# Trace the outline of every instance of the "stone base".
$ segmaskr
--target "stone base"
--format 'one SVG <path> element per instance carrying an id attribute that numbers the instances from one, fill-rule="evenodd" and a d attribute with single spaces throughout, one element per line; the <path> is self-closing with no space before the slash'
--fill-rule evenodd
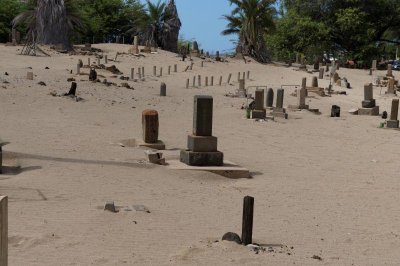
<path id="1" fill-rule="evenodd" d="M 372 108 L 360 108 L 358 111 L 358 115 L 373 116 L 378 116 L 379 114 L 379 106 L 376 106 Z"/>
<path id="2" fill-rule="evenodd" d="M 275 111 L 271 112 L 271 115 L 274 117 L 288 119 L 288 114 L 284 112 L 280 112 Z"/>
<path id="3" fill-rule="evenodd" d="M 188 149 L 194 152 L 217 152 L 217 137 L 211 136 L 201 136 L 189 135 L 188 138 Z"/>
<path id="4" fill-rule="evenodd" d="M 156 150 L 165 150 L 165 145 L 162 141 L 158 140 L 157 143 L 146 143 L 142 141 L 137 141 L 137 145 L 140 147 L 145 147 L 150 148 Z"/>
<path id="5" fill-rule="evenodd" d="M 190 166 L 183 163 L 177 160 L 167 160 L 167 168 L 173 170 L 179 170 L 202 171 L 206 171 L 214 173 L 225 177 L 234 179 L 243 178 L 251 178 L 249 170 L 229 161 L 224 161 L 224 164 L 221 166 L 205 166 L 201 167 L 197 166 Z"/>
<path id="6" fill-rule="evenodd" d="M 362 108 L 372 108 L 376 106 L 376 102 L 375 99 L 371 99 L 373 100 L 366 100 L 362 101 Z"/>
<path id="7" fill-rule="evenodd" d="M 181 162 L 191 166 L 222 166 L 223 164 L 223 153 L 218 151 L 216 152 L 195 152 L 188 150 L 181 150 L 180 155 L 180 160 Z"/>
<path id="8" fill-rule="evenodd" d="M 252 113 L 252 118 L 255 119 L 265 119 L 266 117 L 266 110 L 253 110 Z"/>
<path id="9" fill-rule="evenodd" d="M 399 120 L 388 120 L 387 123 L 387 128 L 399 128 Z"/>

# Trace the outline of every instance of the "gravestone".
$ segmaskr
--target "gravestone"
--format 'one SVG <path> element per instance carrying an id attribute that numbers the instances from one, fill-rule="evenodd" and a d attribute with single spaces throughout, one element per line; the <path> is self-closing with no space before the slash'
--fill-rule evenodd
<path id="1" fill-rule="evenodd" d="M 7 145 L 8 144 L 10 143 L 8 142 L 6 142 L 0 139 L 0 174 L 2 174 L 3 173 L 2 168 L 3 164 L 3 160 L 1 159 L 3 159 L 2 152 L 3 146 Z"/>
<path id="2" fill-rule="evenodd" d="M 160 96 L 166 96 L 166 85 L 163 81 L 160 86 Z"/>
<path id="3" fill-rule="evenodd" d="M 222 61 L 221 60 L 220 54 L 218 50 L 216 53 L 215 61 L 216 60 L 218 62 Z"/>
<path id="4" fill-rule="evenodd" d="M 157 70 L 156 66 L 153 66 L 153 76 L 156 76 L 157 74 Z"/>
<path id="5" fill-rule="evenodd" d="M 316 60 L 314 63 L 314 70 L 317 70 L 315 71 L 319 70 L 319 60 Z"/>
<path id="6" fill-rule="evenodd" d="M 180 154 L 180 161 L 191 166 L 223 166 L 223 153 L 217 150 L 217 138 L 212 135 L 213 109 L 213 98 L 210 96 L 201 96 L 199 95 L 194 97 L 193 127 L 193 133 L 188 136 L 188 150 L 182 150 Z"/>
<path id="7" fill-rule="evenodd" d="M 373 60 L 372 63 L 372 70 L 376 70 L 377 68 L 377 60 Z"/>
<path id="8" fill-rule="evenodd" d="M 177 70 L 177 64 L 175 64 L 174 67 L 174 71 L 176 74 Z"/>
<path id="9" fill-rule="evenodd" d="M 201 87 L 202 85 L 202 80 L 201 75 L 198 75 L 198 86 Z"/>
<path id="10" fill-rule="evenodd" d="M 214 86 L 214 76 L 211 76 L 210 86 Z"/>
<path id="11" fill-rule="evenodd" d="M 33 80 L 34 78 L 33 72 L 27 72 L 27 79 L 29 80 Z"/>
<path id="12" fill-rule="evenodd" d="M 255 92 L 255 108 L 252 112 L 252 118 L 255 119 L 265 119 L 266 117 L 266 111 L 264 107 L 264 90 L 262 89 L 257 89 Z"/>
<path id="13" fill-rule="evenodd" d="M 190 56 L 194 56 L 196 57 L 200 56 L 200 53 L 197 41 L 193 41 L 192 45 L 192 49 L 190 53 L 192 55 Z"/>
<path id="14" fill-rule="evenodd" d="M 108 64 L 108 56 L 106 55 L 104 56 L 105 62 L 105 64 Z"/>
<path id="15" fill-rule="evenodd" d="M 208 85 L 208 76 L 206 76 L 205 79 L 205 87 L 209 86 Z"/>
<path id="16" fill-rule="evenodd" d="M 77 67 L 77 69 L 76 74 L 79 75 L 80 75 L 80 70 L 81 66 L 78 62 Z"/>
<path id="17" fill-rule="evenodd" d="M 387 88 L 387 94 L 396 94 L 395 86 L 395 82 L 394 78 L 390 78 L 388 81 L 387 86 L 388 90 Z"/>
<path id="18" fill-rule="evenodd" d="M 379 106 L 376 106 L 376 102 L 374 98 L 373 100 L 373 87 L 372 83 L 369 83 L 364 85 L 364 99 L 362 102 L 362 108 L 359 109 L 358 114 L 360 115 L 364 115 L 375 116 L 379 115 Z"/>
<path id="19" fill-rule="evenodd" d="M 296 105 L 290 105 L 289 108 L 294 109 L 298 109 L 302 110 L 305 109 L 309 109 L 309 107 L 306 103 L 307 90 L 306 87 L 306 78 L 303 78 L 302 80 L 302 84 L 301 89 L 297 89 L 297 96 L 298 104 Z"/>
<path id="20" fill-rule="evenodd" d="M 392 64 L 388 64 L 387 68 L 387 72 L 386 76 L 389 77 L 393 77 L 392 68 Z"/>
<path id="21" fill-rule="evenodd" d="M 186 87 L 188 90 L 189 87 L 190 79 L 187 79 L 186 83 Z"/>
<path id="22" fill-rule="evenodd" d="M 237 95 L 240 97 L 241 97 L 245 98 L 247 94 L 246 92 L 245 85 L 245 81 L 244 79 L 240 79 L 239 82 L 239 87 Z"/>
<path id="23" fill-rule="evenodd" d="M 278 89 L 277 92 L 276 106 L 277 107 L 273 108 L 273 112 L 271 114 L 272 116 L 282 118 L 288 119 L 288 115 L 285 108 L 283 108 L 284 96 L 284 89 Z"/>
<path id="24" fill-rule="evenodd" d="M 195 87 L 196 85 L 196 76 L 193 77 L 193 82 L 192 86 Z"/>
<path id="25" fill-rule="evenodd" d="M 266 89 L 266 108 L 268 109 L 272 109 L 273 107 L 274 96 L 274 92 L 272 88 L 268 88 L 270 89 Z"/>
<path id="26" fill-rule="evenodd" d="M 130 79 L 133 80 L 134 80 L 135 76 L 135 71 L 134 73 L 135 69 L 133 68 L 131 68 L 131 72 Z"/>
<path id="27" fill-rule="evenodd" d="M 89 81 L 96 81 L 97 79 L 97 73 L 95 69 L 93 68 L 90 69 L 89 77 Z"/>
<path id="28" fill-rule="evenodd" d="M 135 54 L 139 54 L 138 38 L 138 37 L 139 36 L 134 36 L 134 43 L 133 43 L 134 45 L 133 50 Z"/>
<path id="29" fill-rule="evenodd" d="M 332 105 L 331 110 L 331 117 L 340 117 L 340 113 L 341 109 L 340 107 L 336 105 Z"/>
<path id="30" fill-rule="evenodd" d="M 144 110 L 142 113 L 142 122 L 143 142 L 145 143 L 140 143 L 139 146 L 149 147 L 150 148 L 158 150 L 164 150 L 165 148 L 165 144 L 161 141 L 158 139 L 159 135 L 159 121 L 158 112 L 155 110 L 151 110 L 147 109 L 149 110 Z"/>
<path id="31" fill-rule="evenodd" d="M 312 79 L 312 82 L 311 87 L 316 88 L 318 88 L 318 78 L 314 76 Z"/>
<path id="32" fill-rule="evenodd" d="M 320 68 L 319 71 L 319 79 L 324 79 L 324 68 Z"/>
<path id="33" fill-rule="evenodd" d="M 387 121 L 387 128 L 399 128 L 398 112 L 399 106 L 399 99 L 393 99 L 392 102 L 390 118 L 391 119 Z"/>

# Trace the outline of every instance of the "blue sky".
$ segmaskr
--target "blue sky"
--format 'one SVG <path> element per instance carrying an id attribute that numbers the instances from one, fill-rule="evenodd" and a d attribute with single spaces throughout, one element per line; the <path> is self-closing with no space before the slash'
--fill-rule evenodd
<path id="1" fill-rule="evenodd" d="M 210 52 L 220 51 L 221 53 L 227 50 L 231 50 L 235 47 L 231 40 L 236 40 L 236 35 L 226 36 L 222 36 L 220 33 L 225 29 L 226 21 L 222 19 L 222 15 L 229 14 L 232 9 L 228 0 L 175 0 L 177 7 L 179 16 L 183 25 L 179 34 L 186 39 L 190 40 L 195 39 L 199 44 L 200 48 Z M 159 0 L 152 0 L 155 4 Z"/>

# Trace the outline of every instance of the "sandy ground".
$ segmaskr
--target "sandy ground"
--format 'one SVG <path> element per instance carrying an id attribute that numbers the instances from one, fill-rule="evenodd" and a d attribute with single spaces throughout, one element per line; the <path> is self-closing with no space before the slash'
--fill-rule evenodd
<path id="1" fill-rule="evenodd" d="M 182 72 L 189 62 L 182 62 L 174 55 L 163 51 L 140 58 L 128 55 L 120 56 L 116 66 L 128 77 L 131 67 L 145 66 L 146 81 L 129 82 L 135 90 L 89 82 L 87 76 L 70 74 L 69 69 L 75 70 L 78 59 L 88 62 L 86 56 L 54 55 L 50 57 L 31 57 L 18 55 L 17 47 L 0 46 L 0 86 L 1 138 L 11 142 L 4 150 L 5 173 L 0 180 L 0 194 L 9 196 L 9 265 L 40 266 L 69 265 L 400 265 L 400 221 L 399 144 L 399 131 L 376 128 L 383 119 L 376 117 L 361 117 L 348 114 L 348 109 L 360 107 L 363 96 L 363 84 L 372 80 L 367 71 L 339 69 L 340 77 L 347 77 L 353 88 L 343 95 L 322 98 L 312 94 L 307 100 L 311 108 L 319 108 L 322 114 L 318 116 L 307 111 L 289 112 L 289 119 L 264 122 L 246 121 L 244 110 L 239 109 L 247 100 L 223 96 L 237 89 L 237 71 L 251 71 L 251 79 L 245 86 L 268 85 L 275 89 L 284 84 L 301 84 L 301 77 L 307 77 L 310 84 L 312 75 L 291 69 L 232 59 L 227 63 L 206 62 L 202 69 L 198 58 L 192 71 Z M 201 94 L 214 96 L 214 135 L 218 137 L 219 149 L 224 152 L 225 158 L 251 170 L 253 178 L 235 180 L 204 172 L 168 170 L 164 167 L 146 163 L 143 149 L 115 146 L 120 139 L 141 138 L 141 112 L 149 107 L 158 110 L 160 117 L 160 139 L 167 144 L 166 158 L 177 158 L 178 150 L 186 147 L 186 137 L 192 129 L 193 96 Z M 219 240 L 226 231 L 241 232 L 242 201 L 245 195 L 255 196 L 254 242 L 271 246 L 273 251 L 256 254 L 245 247 Z M 198 75 L 215 77 L 215 84 L 223 74 L 224 86 L 185 89 L 186 79 Z M 78 95 L 86 101 L 76 102 L 68 98 L 50 96 L 50 92 L 65 93 L 69 90 L 68 76 L 78 80 Z M 374 93 L 381 110 L 390 112 L 391 98 L 382 94 L 386 89 L 375 88 Z M 125 45 L 95 45 L 111 57 L 130 48 Z M 103 210 L 104 202 L 112 199 L 122 210 L 115 214 Z M 342 107 L 342 118 L 330 118 L 330 108 L 334 103 Z M 285 106 L 297 102 L 290 88 L 285 91 Z M 164 76 L 160 78 L 152 76 L 153 65 L 164 68 Z M 136 204 L 145 205 L 151 213 L 128 211 Z M 160 82 L 167 83 L 167 97 L 158 97 Z M 168 65 L 178 64 L 178 73 L 167 76 Z M 120 84 L 122 80 L 110 78 L 110 72 L 98 71 L 109 80 Z M 34 71 L 34 81 L 25 79 L 27 71 Z M 229 73 L 233 73 L 231 86 L 225 83 Z M 319 83 L 325 87 L 330 82 L 326 79 Z M 322 261 L 313 259 L 314 255 L 322 257 Z M 39 80 L 45 82 L 47 86 L 38 85 Z"/>

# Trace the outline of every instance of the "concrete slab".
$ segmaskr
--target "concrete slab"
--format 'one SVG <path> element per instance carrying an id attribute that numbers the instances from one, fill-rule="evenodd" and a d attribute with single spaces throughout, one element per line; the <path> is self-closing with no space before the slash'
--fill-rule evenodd
<path id="1" fill-rule="evenodd" d="M 206 166 L 200 167 L 194 166 L 190 166 L 183 163 L 178 160 L 168 160 L 167 163 L 167 168 L 173 170 L 183 170 L 202 171 L 206 171 L 214 173 L 225 177 L 234 179 L 245 178 L 251 178 L 249 170 L 238 165 L 230 161 L 225 160 L 223 166 L 210 166 L 212 167 Z"/>

